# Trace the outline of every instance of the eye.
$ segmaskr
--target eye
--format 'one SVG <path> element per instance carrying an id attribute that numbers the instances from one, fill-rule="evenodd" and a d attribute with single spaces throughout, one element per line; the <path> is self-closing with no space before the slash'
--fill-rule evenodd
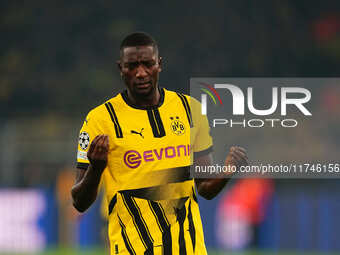
<path id="1" fill-rule="evenodd" d="M 142 63 L 145 67 L 149 68 L 153 67 L 156 63 L 154 60 L 149 60 L 151 61 L 142 61 Z"/>
<path id="2" fill-rule="evenodd" d="M 133 70 L 138 67 L 139 63 L 137 62 L 127 62 L 129 63 L 125 63 L 124 66 L 125 67 L 129 69 L 129 70 Z"/>

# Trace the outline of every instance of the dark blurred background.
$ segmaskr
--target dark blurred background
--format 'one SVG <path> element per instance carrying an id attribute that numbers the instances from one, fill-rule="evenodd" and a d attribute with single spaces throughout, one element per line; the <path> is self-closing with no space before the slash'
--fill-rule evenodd
<path id="1" fill-rule="evenodd" d="M 121 40 L 128 34 L 135 31 L 144 31 L 151 34 L 158 42 L 163 63 L 160 85 L 170 89 L 188 93 L 190 77 L 336 77 L 340 75 L 340 2 L 335 0 L 317 1 L 278 1 L 137 1 L 40 1 L 0 1 L 0 180 L 1 193 L 9 191 L 44 190 L 44 196 L 55 197 L 59 208 L 65 206 L 59 213 L 59 230 L 52 231 L 40 247 L 60 242 L 68 247 L 80 242 L 65 240 L 55 233 L 65 231 L 65 216 L 74 223 L 78 216 L 70 208 L 68 191 L 73 182 L 73 169 L 75 163 L 78 132 L 88 111 L 124 88 L 116 66 Z M 313 103 L 314 107 L 322 106 L 326 109 L 324 116 L 333 126 L 330 142 L 339 140 L 340 86 L 334 85 L 318 88 Z M 322 242 L 322 246 L 300 247 L 317 250 L 333 250 L 337 248 Z M 217 250 L 212 232 L 208 229 L 208 242 Z M 296 249 L 300 246 L 281 244 L 277 249 Z M 213 228 L 214 223 L 208 224 L 207 229 Z M 313 135 L 305 138 L 313 141 Z M 211 208 L 218 207 L 215 201 Z M 340 147 L 334 145 L 335 152 Z M 287 195 L 288 199 L 297 197 Z M 3 250 L 12 251 L 9 247 Z"/>
<path id="2" fill-rule="evenodd" d="M 145 31 L 154 36 L 159 43 L 160 51 L 164 59 L 164 71 L 161 77 L 161 84 L 174 89 L 185 90 L 188 86 L 188 79 L 193 76 L 213 77 L 218 76 L 246 77 L 253 76 L 295 77 L 300 76 L 326 77 L 339 75 L 338 65 L 340 56 L 339 31 L 340 27 L 339 13 L 340 5 L 338 1 L 257 1 L 218 1 L 214 2 L 186 1 L 181 3 L 161 1 L 148 1 L 144 3 L 103 1 L 37 1 L 31 2 L 9 1 L 1 1 L 1 90 L 2 116 L 13 117 L 26 115 L 59 114 L 66 116 L 84 114 L 88 108 L 101 102 L 104 94 L 110 97 L 110 92 L 122 87 L 115 64 L 118 57 L 119 44 L 126 34 L 138 30 Z"/>

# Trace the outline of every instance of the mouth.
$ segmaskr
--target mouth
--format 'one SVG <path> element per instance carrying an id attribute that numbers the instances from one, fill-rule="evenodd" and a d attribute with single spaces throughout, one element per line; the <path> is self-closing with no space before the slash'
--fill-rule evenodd
<path id="1" fill-rule="evenodd" d="M 148 82 L 144 82 L 136 83 L 136 87 L 139 89 L 144 89 L 148 88 L 152 85 L 151 82 L 152 81 L 146 81 Z"/>

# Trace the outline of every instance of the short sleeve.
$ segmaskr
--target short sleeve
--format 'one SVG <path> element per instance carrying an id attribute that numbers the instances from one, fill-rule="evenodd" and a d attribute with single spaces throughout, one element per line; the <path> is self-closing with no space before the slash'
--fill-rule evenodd
<path id="1" fill-rule="evenodd" d="M 211 152 L 212 152 L 213 147 L 213 143 L 212 138 L 210 134 L 210 129 L 208 120 L 206 115 L 202 115 L 201 112 L 201 104 L 195 99 L 191 98 L 191 104 L 193 119 L 194 130 L 192 140 L 193 144 L 192 144 L 194 155 L 194 157 L 198 157 L 209 154 Z"/>
<path id="2" fill-rule="evenodd" d="M 78 141 L 77 158 L 77 168 L 83 169 L 86 170 L 89 164 L 89 161 L 87 157 L 87 153 L 89 149 L 91 142 L 97 135 L 98 134 L 94 117 L 92 116 L 91 111 L 87 116 L 79 133 Z"/>

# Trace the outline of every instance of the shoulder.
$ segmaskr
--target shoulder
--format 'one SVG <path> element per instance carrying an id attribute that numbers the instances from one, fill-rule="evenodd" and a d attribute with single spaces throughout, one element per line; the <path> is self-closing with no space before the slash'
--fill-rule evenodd
<path id="1" fill-rule="evenodd" d="M 99 105 L 92 109 L 88 112 L 87 118 L 90 118 L 94 120 L 100 120 L 105 119 L 109 116 L 109 112 L 113 110 L 110 109 L 117 108 L 118 108 L 121 103 L 121 96 L 122 95 L 118 94 L 113 97 Z"/>
<path id="2" fill-rule="evenodd" d="M 191 96 L 184 93 L 174 91 L 166 89 L 164 89 L 165 93 L 165 97 L 166 96 L 172 99 L 175 98 L 180 100 L 185 103 L 187 102 L 190 105 L 188 106 L 200 107 L 200 102 L 195 98 Z"/>

